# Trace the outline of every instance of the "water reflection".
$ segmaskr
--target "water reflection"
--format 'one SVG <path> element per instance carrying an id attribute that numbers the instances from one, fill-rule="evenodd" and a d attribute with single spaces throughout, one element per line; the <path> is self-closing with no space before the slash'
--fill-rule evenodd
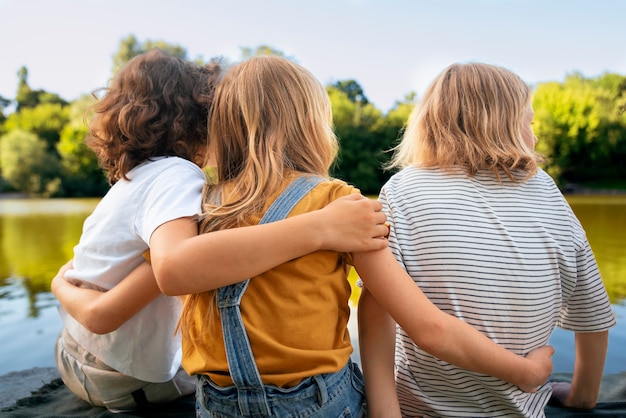
<path id="1" fill-rule="evenodd" d="M 98 202 L 97 199 L 75 199 L 70 200 L 0 200 L 0 288 L 4 289 L 11 281 L 20 280 L 25 290 L 24 298 L 28 300 L 27 317 L 38 317 L 41 306 L 39 295 L 49 293 L 50 282 L 60 265 L 72 257 L 74 245 L 78 242 L 82 229 L 82 223 Z M 4 309 L 0 313 L 0 319 L 4 314 Z"/>
<path id="2" fill-rule="evenodd" d="M 53 346 L 61 325 L 56 309 L 56 300 L 49 291 L 50 281 L 60 266 L 73 256 L 73 248 L 78 241 L 82 230 L 82 223 L 97 204 L 98 199 L 22 200 L 0 200 L 0 340 L 2 344 L 0 351 L 0 374 L 32 367 L 54 367 Z M 618 326 L 610 331 L 609 351 L 605 370 L 608 374 L 624 370 L 626 355 L 622 348 L 626 342 L 626 222 L 626 196 L 599 197 L 593 196 L 570 196 L 568 200 L 585 229 L 602 273 L 603 279 L 618 319 Z M 550 342 L 558 349 L 554 359 L 555 371 L 571 371 L 573 367 L 573 333 L 557 329 Z M 351 315 L 351 333 L 356 347 L 356 315 Z M 359 289 L 355 288 L 350 302 L 354 307 L 358 299 Z M 355 281 L 357 276 L 351 276 L 351 282 Z"/>
<path id="3" fill-rule="evenodd" d="M 608 293 L 612 303 L 621 303 L 626 297 L 626 196 L 597 197 L 581 196 L 571 196 L 567 199 L 584 228 L 596 258 Z"/>
<path id="4" fill-rule="evenodd" d="M 9 279 L 21 281 L 27 294 L 28 304 L 28 317 L 38 317 L 37 294 L 48 293 L 51 279 L 63 263 L 72 257 L 74 245 L 78 242 L 84 220 L 97 204 L 98 199 L 11 200 L 0 200 L 0 300 L 10 297 L 4 287 Z M 613 304 L 624 302 L 626 298 L 626 209 L 626 196 L 599 197 L 595 196 L 568 196 L 568 200 L 585 229 L 599 265 L 608 294 Z"/>

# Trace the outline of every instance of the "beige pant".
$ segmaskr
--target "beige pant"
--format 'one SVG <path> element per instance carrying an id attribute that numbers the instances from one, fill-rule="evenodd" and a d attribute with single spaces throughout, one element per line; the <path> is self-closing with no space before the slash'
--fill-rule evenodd
<path id="1" fill-rule="evenodd" d="M 64 330 L 58 339 L 55 348 L 55 359 L 62 379 L 66 386 L 76 395 L 93 406 L 105 407 L 112 412 L 120 412 L 133 410 L 144 406 L 171 401 L 195 392 L 195 379 L 189 376 L 182 368 L 170 381 L 161 383 L 151 383 L 128 376 L 111 368 L 95 357 L 81 346 Z"/>

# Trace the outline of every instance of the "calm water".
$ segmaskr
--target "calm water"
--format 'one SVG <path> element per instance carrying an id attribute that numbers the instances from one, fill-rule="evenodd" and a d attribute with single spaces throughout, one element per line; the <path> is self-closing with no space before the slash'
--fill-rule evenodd
<path id="1" fill-rule="evenodd" d="M 53 346 L 62 325 L 56 310 L 56 301 L 49 291 L 49 283 L 61 264 L 72 257 L 73 248 L 80 236 L 83 221 L 96 205 L 97 199 L 40 200 L 0 199 L 0 375 L 33 367 L 54 367 Z M 619 324 L 610 331 L 609 351 L 605 369 L 606 374 L 626 371 L 626 196 L 571 196 L 568 200 L 585 228 L 597 259 Z M 557 351 L 554 358 L 555 372 L 569 372 L 573 370 L 573 333 L 557 329 L 551 340 Z M 356 323 L 354 314 L 351 321 L 351 332 L 356 347 Z M 358 288 L 351 301 L 358 301 Z"/>

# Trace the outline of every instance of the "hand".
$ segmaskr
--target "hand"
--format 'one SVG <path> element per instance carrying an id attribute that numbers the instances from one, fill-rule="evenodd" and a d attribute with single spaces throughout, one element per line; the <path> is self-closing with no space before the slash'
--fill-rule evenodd
<path id="1" fill-rule="evenodd" d="M 53 279 L 51 283 L 51 292 L 54 294 L 56 290 L 61 286 L 68 284 L 75 284 L 65 279 L 65 273 L 69 270 L 73 268 L 73 261 L 71 258 L 67 263 L 61 266 L 57 274 Z"/>
<path id="2" fill-rule="evenodd" d="M 351 194 L 337 199 L 319 211 L 320 220 L 325 236 L 323 249 L 341 252 L 363 252 L 383 249 L 388 246 L 385 237 L 389 232 L 389 227 L 385 224 L 386 216 L 382 211 L 382 204 L 378 201 L 369 199 L 359 194 Z"/>
<path id="3" fill-rule="evenodd" d="M 536 392 L 539 387 L 546 383 L 549 377 L 552 372 L 553 366 L 551 358 L 554 353 L 554 348 L 551 346 L 544 346 L 531 351 L 526 355 L 526 359 L 531 361 L 532 363 L 529 369 L 531 373 L 531 379 L 526 382 L 528 383 L 519 388 L 526 392 Z"/>

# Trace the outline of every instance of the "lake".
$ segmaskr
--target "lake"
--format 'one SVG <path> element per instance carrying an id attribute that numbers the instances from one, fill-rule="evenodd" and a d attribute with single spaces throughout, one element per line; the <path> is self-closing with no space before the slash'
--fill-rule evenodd
<path id="1" fill-rule="evenodd" d="M 62 264 L 72 257 L 73 249 L 80 236 L 84 219 L 94 208 L 99 199 L 0 199 L 0 375 L 34 367 L 54 367 L 53 349 L 56 338 L 62 326 L 57 313 L 57 302 L 49 290 L 50 281 Z M 609 347 L 605 370 L 606 374 L 626 371 L 626 196 L 566 196 L 584 226 L 598 262 L 618 323 L 609 333 Z M 554 372 L 572 372 L 574 360 L 574 333 L 557 329 L 549 342 L 555 347 Z M 354 345 L 357 346 L 356 315 L 353 314 L 350 323 Z M 359 289 L 354 286 L 354 293 L 351 301 L 354 306 L 358 299 Z"/>

